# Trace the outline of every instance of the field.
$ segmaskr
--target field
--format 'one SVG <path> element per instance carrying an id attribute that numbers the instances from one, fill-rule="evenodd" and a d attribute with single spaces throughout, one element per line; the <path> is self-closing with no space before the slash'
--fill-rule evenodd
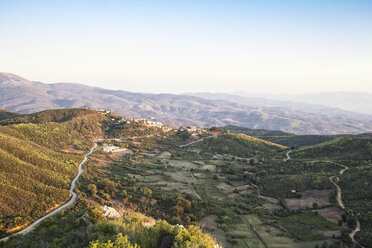
<path id="1" fill-rule="evenodd" d="M 334 195 L 335 190 L 329 180 L 329 176 L 336 174 L 340 167 L 329 162 L 290 161 L 284 162 L 285 152 L 274 146 L 274 151 L 266 152 L 270 144 L 264 143 L 253 146 L 249 144 L 244 148 L 246 140 L 240 144 L 242 151 L 234 149 L 233 154 L 222 154 L 202 146 L 210 146 L 209 142 L 198 142 L 189 146 L 179 147 L 187 141 L 174 135 L 165 137 L 154 137 L 145 142 L 154 145 L 144 150 L 137 144 L 131 145 L 129 140 L 126 147 L 131 147 L 134 153 L 120 158 L 109 155 L 108 160 L 115 160 L 103 170 L 110 170 L 109 177 L 118 188 L 111 193 L 102 188 L 104 192 L 96 196 L 108 204 L 116 204 L 116 208 L 125 207 L 134 207 L 152 216 L 164 218 L 174 224 L 199 224 L 203 230 L 210 232 L 225 247 L 310 247 L 321 246 L 325 240 L 329 244 L 336 244 L 345 226 L 337 226 L 343 212 L 335 207 Z M 262 145 L 262 151 L 256 152 L 254 156 L 244 156 L 243 149 L 259 149 Z M 229 142 L 233 142 L 236 138 L 228 138 Z M 105 194 L 109 194 L 113 198 L 109 200 Z M 150 188 L 151 194 L 144 192 Z M 296 189 L 295 193 L 290 191 Z"/>
<path id="2" fill-rule="evenodd" d="M 347 136 L 338 137 L 321 144 L 296 148 L 291 154 L 292 159 L 286 160 L 287 147 L 245 135 L 231 134 L 218 128 L 205 129 L 193 135 L 183 132 L 172 131 L 164 132 L 153 128 L 149 128 L 142 122 L 131 124 L 128 129 L 125 125 L 119 125 L 118 118 L 113 116 L 112 120 L 102 120 L 101 126 L 82 126 L 78 123 L 68 123 L 89 136 L 94 129 L 104 130 L 111 139 L 99 139 L 99 146 L 116 146 L 130 152 L 108 152 L 102 149 L 91 155 L 76 189 L 80 201 L 93 206 L 101 206 L 105 205 L 116 208 L 120 214 L 125 215 L 135 211 L 157 219 L 162 219 L 175 226 L 180 225 L 190 228 L 194 225 L 199 225 L 203 231 L 211 233 L 223 247 L 328 247 L 349 247 L 353 242 L 349 235 L 359 220 L 363 231 L 357 233 L 355 238 L 368 245 L 370 238 L 370 216 L 368 210 L 370 202 L 370 162 L 363 157 L 369 155 L 369 151 L 360 151 L 360 160 L 350 160 L 340 159 L 342 154 L 337 148 L 351 138 Z M 73 163 L 68 162 L 73 158 L 78 158 L 89 145 L 89 139 L 74 140 L 67 136 L 63 136 L 61 119 L 70 118 L 67 112 L 63 111 L 54 115 L 41 116 L 41 121 L 48 122 L 38 125 L 33 123 L 35 118 L 28 117 L 23 120 L 30 124 L 16 124 L 17 133 L 9 127 L 2 128 L 4 139 L 11 135 L 15 141 L 20 131 L 28 140 L 24 143 L 36 147 L 42 144 L 49 149 L 44 149 L 48 156 L 58 156 L 62 151 L 64 159 L 59 162 L 70 165 L 64 169 L 74 170 Z M 368 135 L 358 137 L 350 143 L 351 147 L 362 149 L 369 146 Z M 336 198 L 338 191 L 334 183 L 341 187 L 346 210 L 341 209 Z M 27 152 L 20 149 L 17 155 L 26 158 L 37 157 L 41 165 L 50 165 L 34 154 L 27 157 Z M 44 130 L 59 135 L 49 140 L 43 136 Z M 30 134 L 29 129 L 35 129 L 41 135 L 37 138 Z M 3 150 L 8 149 L 13 143 L 8 139 L 6 146 L 2 144 Z M 322 139 L 318 137 L 309 137 L 310 144 Z M 321 157 L 308 157 L 313 151 Z M 339 175 L 341 169 L 345 170 L 345 174 Z M 76 137 L 83 137 L 77 132 Z M 359 151 L 352 151 L 354 156 Z"/>

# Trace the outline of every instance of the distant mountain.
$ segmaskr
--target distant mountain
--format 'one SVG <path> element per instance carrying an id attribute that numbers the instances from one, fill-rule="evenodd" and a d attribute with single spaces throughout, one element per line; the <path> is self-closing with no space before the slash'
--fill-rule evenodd
<path id="1" fill-rule="evenodd" d="M 66 83 L 46 84 L 38 82 L 33 82 L 9 73 L 0 73 L 0 107 L 9 110 L 24 113 L 30 113 L 48 109 L 67 108 L 81 108 L 85 106 L 97 109 L 106 109 L 125 116 L 139 118 L 145 118 L 158 121 L 172 125 L 218 126 L 233 125 L 259 129 L 279 130 L 299 134 L 328 134 L 372 132 L 372 116 L 346 111 L 321 107 L 316 111 L 301 110 L 282 106 L 277 107 L 258 106 L 252 103 L 245 102 L 239 103 L 222 100 L 210 100 L 195 96 L 166 94 L 148 94 L 109 90 L 78 84 Z"/>
<path id="2" fill-rule="evenodd" d="M 203 92 L 199 93 L 184 93 L 187 95 L 199 97 L 211 100 L 222 100 L 234 102 L 241 104 L 268 107 L 283 107 L 310 112 L 318 112 L 325 109 L 336 109 L 357 112 L 364 114 L 372 114 L 372 94 L 368 93 L 339 92 L 319 93 L 310 94 L 290 95 L 253 94 L 245 93 L 228 94 L 224 93 L 214 93 Z"/>
<path id="3" fill-rule="evenodd" d="M 270 96 L 266 97 L 262 96 L 251 95 L 242 93 L 233 94 L 221 93 L 217 93 L 201 92 L 199 93 L 185 93 L 185 95 L 196 96 L 194 97 L 199 97 L 210 100 L 222 100 L 229 101 L 241 104 L 265 107 L 282 107 L 305 111 L 309 112 L 314 111 L 318 111 L 325 108 L 325 106 L 317 104 L 311 104 L 307 103 L 290 101 L 286 100 L 279 100 L 271 99 Z"/>
<path id="4" fill-rule="evenodd" d="M 293 95 L 285 94 L 276 95 L 266 94 L 261 95 L 262 100 L 263 99 L 282 102 L 283 100 L 287 103 L 292 103 L 292 107 L 293 106 L 304 104 L 313 104 L 325 106 L 333 108 L 339 108 L 345 110 L 358 112 L 363 113 L 372 114 L 372 94 L 367 92 L 325 92 L 321 93 L 313 93 Z M 255 97 L 257 98 L 257 96 L 251 94 L 245 93 L 238 93 L 238 95 L 250 98 Z"/>

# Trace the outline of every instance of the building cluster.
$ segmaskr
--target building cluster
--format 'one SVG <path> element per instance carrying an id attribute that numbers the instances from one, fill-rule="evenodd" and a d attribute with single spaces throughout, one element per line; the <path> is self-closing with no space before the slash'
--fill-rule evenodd
<path id="1" fill-rule="evenodd" d="M 177 129 L 171 127 L 160 122 L 153 121 L 146 119 L 143 118 L 139 119 L 123 117 L 112 117 L 111 120 L 112 121 L 116 122 L 116 124 L 145 124 L 146 126 L 159 128 L 166 132 L 171 131 L 190 132 L 188 133 L 195 134 L 199 134 L 204 133 L 207 131 L 203 128 L 201 128 L 193 126 L 185 126 L 187 127 L 182 126 Z M 91 107 L 89 109 L 95 110 L 103 113 L 107 114 L 111 113 L 111 111 L 103 109 L 95 109 Z"/>
<path id="2" fill-rule="evenodd" d="M 114 153 L 115 152 L 126 152 L 131 153 L 131 151 L 129 149 L 116 146 L 112 145 L 104 145 L 102 149 L 103 149 L 103 151 L 108 153 L 110 152 Z"/>
<path id="3" fill-rule="evenodd" d="M 120 123 L 129 124 L 143 124 L 149 127 L 154 127 L 162 129 L 162 131 L 167 132 L 173 130 L 173 128 L 167 125 L 165 125 L 160 122 L 151 121 L 146 119 L 125 118 L 124 118 L 120 119 L 122 120 L 119 120 Z"/>
<path id="4" fill-rule="evenodd" d="M 206 132 L 205 128 L 203 128 L 192 126 L 188 126 L 186 127 L 182 126 L 177 130 L 180 132 L 188 132 L 194 134 L 199 134 L 204 133 Z"/>

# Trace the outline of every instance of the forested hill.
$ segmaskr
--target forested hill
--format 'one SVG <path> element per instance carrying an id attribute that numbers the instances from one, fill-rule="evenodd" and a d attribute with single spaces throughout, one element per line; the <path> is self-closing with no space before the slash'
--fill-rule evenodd
<path id="1" fill-rule="evenodd" d="M 69 121 L 75 118 L 81 117 L 87 115 L 96 113 L 96 111 L 87 110 L 81 109 L 56 109 L 54 110 L 48 110 L 35 113 L 31 114 L 23 115 L 16 113 L 14 115 L 7 118 L 3 118 L 6 120 L 1 121 L 1 125 L 15 124 L 22 123 L 36 123 L 55 122 L 59 123 Z M 11 111 L 7 113 L 12 113 Z"/>
<path id="2" fill-rule="evenodd" d="M 77 165 L 82 159 L 82 154 L 93 146 L 92 139 L 103 136 L 102 125 L 103 120 L 110 119 L 110 115 L 94 111 L 73 109 L 71 110 L 50 110 L 30 115 L 26 115 L 2 121 L 0 128 L 0 214 L 0 237 L 6 232 L 12 232 L 26 225 L 67 201 L 70 196 L 68 191 L 72 178 L 77 174 Z"/>
<path id="3" fill-rule="evenodd" d="M 293 153 L 295 157 L 302 158 L 326 158 L 349 159 L 365 159 L 369 160 L 372 156 L 372 134 L 360 134 L 362 135 L 348 136 L 343 136 L 326 142 L 311 146 L 306 146 L 297 150 Z"/>
<path id="4" fill-rule="evenodd" d="M 22 115 L 19 113 L 13 112 L 2 109 L 0 109 L 0 121 L 7 119 L 13 118 Z"/>
<path id="5" fill-rule="evenodd" d="M 225 130 L 228 130 L 233 133 L 241 133 L 245 134 L 279 144 L 290 147 L 295 147 L 315 145 L 318 144 L 335 139 L 339 137 L 345 137 L 351 135 L 298 135 L 291 133 L 276 130 L 254 129 L 230 125 L 224 127 Z"/>
<path id="6" fill-rule="evenodd" d="M 112 242 L 123 242 L 127 239 L 144 247 L 171 247 L 158 245 L 171 239 L 175 247 L 214 247 L 215 241 L 208 234 L 201 232 L 197 224 L 202 226 L 226 247 L 252 247 L 275 247 L 280 239 L 281 247 L 315 247 L 327 241 L 336 248 L 353 243 L 348 234 L 355 229 L 356 221 L 360 221 L 361 231 L 356 234 L 355 239 L 366 247 L 372 242 L 370 209 L 371 203 L 371 175 L 372 134 L 331 136 L 307 135 L 296 135 L 280 131 L 256 130 L 230 126 L 226 128 L 204 128 L 186 127 L 177 129 L 151 121 L 124 118 L 108 112 L 82 109 L 57 109 L 6 119 L 0 123 L 0 236 L 6 236 L 24 227 L 69 199 L 69 186 L 85 153 L 92 147 L 94 139 L 100 148 L 91 154 L 77 185 L 78 200 L 64 212 L 44 221 L 29 234 L 11 238 L 3 247 L 107 247 Z M 126 217 L 108 221 L 102 214 L 103 205 L 115 208 Z M 346 211 L 337 208 L 336 196 L 339 189 L 333 184 L 339 184 Z M 137 216 L 131 211 L 137 211 L 160 221 Z M 191 245 L 190 240 L 208 242 L 204 246 Z M 288 147 L 285 143 L 297 145 L 288 158 Z M 184 243 L 178 246 L 178 239 Z M 84 216 L 88 220 L 80 222 Z M 242 234 L 236 235 L 236 230 Z"/>

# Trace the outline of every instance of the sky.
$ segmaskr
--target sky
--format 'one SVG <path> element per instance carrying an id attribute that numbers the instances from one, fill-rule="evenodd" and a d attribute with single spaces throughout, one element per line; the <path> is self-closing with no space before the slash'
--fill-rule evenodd
<path id="1" fill-rule="evenodd" d="M 94 0 L 84 1 L 0 0 L 0 71 L 13 73 L 34 81 L 49 83 L 64 82 L 82 83 L 93 86 L 139 92 L 170 93 L 195 92 L 238 92 L 279 94 L 284 93 L 292 94 L 331 91 L 353 91 L 372 92 L 372 0 L 313 0 L 309 1 L 249 0 L 182 0 L 156 1 Z"/>

